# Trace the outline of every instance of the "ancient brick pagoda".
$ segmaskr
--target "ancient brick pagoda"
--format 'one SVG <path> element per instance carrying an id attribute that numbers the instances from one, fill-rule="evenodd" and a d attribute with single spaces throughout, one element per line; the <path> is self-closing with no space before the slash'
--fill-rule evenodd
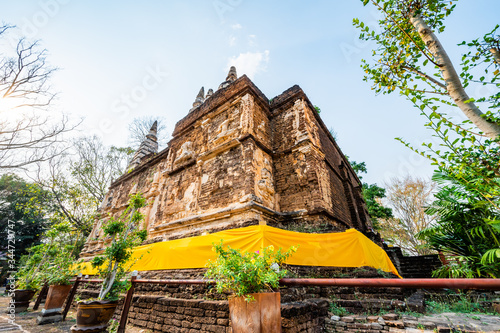
<path id="1" fill-rule="evenodd" d="M 143 192 L 150 204 L 141 211 L 146 216 L 142 227 L 148 230 L 148 243 L 199 235 L 204 233 L 259 224 L 300 231 L 343 231 L 349 228 L 355 228 L 367 234 L 371 233 L 372 227 L 361 192 L 361 183 L 308 98 L 299 86 L 294 86 L 269 101 L 247 76 L 238 77 L 233 66 L 227 77 L 215 93 L 210 89 L 205 97 L 203 87 L 188 114 L 177 123 L 168 147 L 158 153 L 155 124 L 131 161 L 128 172 L 112 183 L 99 211 L 99 216 L 81 254 L 88 258 L 102 251 L 105 244 L 100 226 L 112 215 L 118 215 L 125 209 L 130 193 Z"/>

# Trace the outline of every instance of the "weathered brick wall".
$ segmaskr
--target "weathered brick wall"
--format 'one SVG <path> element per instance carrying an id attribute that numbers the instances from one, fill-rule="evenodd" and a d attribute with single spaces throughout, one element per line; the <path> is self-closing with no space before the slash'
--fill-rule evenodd
<path id="1" fill-rule="evenodd" d="M 156 296 L 136 296 L 133 300 L 133 305 L 130 309 L 129 318 L 129 323 L 137 327 L 150 329 L 154 332 L 182 333 L 187 332 L 231 332 L 228 301 L 213 301 L 198 299 L 179 299 Z M 321 300 L 309 300 L 308 302 L 298 303 L 288 303 L 282 304 L 282 328 L 284 333 L 305 333 L 322 332 L 327 314 L 328 302 Z M 114 318 L 118 320 L 121 312 L 121 305 L 115 313 Z"/>
<path id="2" fill-rule="evenodd" d="M 414 256 L 405 256 L 399 247 L 387 247 L 384 243 L 384 249 L 400 273 L 405 278 L 431 278 L 433 271 L 442 266 L 442 264 L 437 254 L 432 255 Z"/>
<path id="3" fill-rule="evenodd" d="M 161 296 L 157 295 L 134 295 L 129 312 L 128 324 L 141 328 L 149 329 L 155 332 L 177 332 L 181 333 L 190 332 L 231 332 L 229 316 L 229 309 L 227 300 L 213 300 L 186 298 L 176 298 Z M 281 304 L 282 326 L 284 333 L 308 333 L 323 332 L 329 304 L 325 299 L 309 299 L 303 302 L 289 302 Z M 97 295 L 97 286 L 95 285 L 88 289 L 78 290 L 82 299 L 93 297 Z M 112 319 L 119 320 L 123 309 L 123 299 L 121 299 Z"/>

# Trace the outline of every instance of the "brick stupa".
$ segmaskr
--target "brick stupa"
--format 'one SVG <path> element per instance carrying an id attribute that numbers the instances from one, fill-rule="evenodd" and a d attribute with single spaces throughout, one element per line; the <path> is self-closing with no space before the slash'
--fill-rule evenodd
<path id="1" fill-rule="evenodd" d="M 177 123 L 167 148 L 159 152 L 156 140 L 156 125 L 152 128 L 135 155 L 128 172 L 113 182 L 101 206 L 95 223 L 81 255 L 87 259 L 102 252 L 106 245 L 101 228 L 110 215 L 117 216 L 125 209 L 130 193 L 142 192 L 150 204 L 142 210 L 145 220 L 142 226 L 148 233 L 146 243 L 159 242 L 223 230 L 261 224 L 297 231 L 332 232 L 354 228 L 370 236 L 372 227 L 361 191 L 361 183 L 312 104 L 299 86 L 294 86 L 269 101 L 245 74 L 238 78 L 234 66 L 226 79 L 215 92 L 210 89 L 205 97 L 203 87 L 187 115 Z"/>

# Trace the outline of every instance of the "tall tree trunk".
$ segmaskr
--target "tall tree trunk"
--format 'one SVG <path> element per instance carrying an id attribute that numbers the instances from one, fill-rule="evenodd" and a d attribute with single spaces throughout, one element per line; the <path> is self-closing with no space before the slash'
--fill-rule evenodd
<path id="1" fill-rule="evenodd" d="M 479 109 L 473 102 L 464 103 L 471 98 L 467 94 L 453 65 L 445 50 L 437 37 L 421 16 L 417 14 L 410 17 L 410 21 L 434 57 L 436 61 L 440 66 L 441 73 L 446 83 L 446 87 L 449 95 L 466 116 L 470 120 L 489 138 L 494 139 L 500 135 L 500 126 L 487 121 L 481 117 L 482 113 Z"/>

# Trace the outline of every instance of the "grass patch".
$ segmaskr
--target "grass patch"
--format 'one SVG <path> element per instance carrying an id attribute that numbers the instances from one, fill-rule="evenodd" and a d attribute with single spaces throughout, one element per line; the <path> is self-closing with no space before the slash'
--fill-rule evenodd
<path id="1" fill-rule="evenodd" d="M 490 308 L 481 303 L 479 298 L 475 299 L 475 300 L 466 294 L 451 294 L 438 298 L 440 299 L 433 299 L 426 301 L 426 312 L 436 314 L 448 312 L 460 313 L 483 314 L 494 314 Z"/>
<path id="2" fill-rule="evenodd" d="M 351 314 L 348 310 L 334 302 L 333 302 L 331 303 L 330 304 L 329 311 L 333 314 L 337 316 L 345 316 Z"/>

